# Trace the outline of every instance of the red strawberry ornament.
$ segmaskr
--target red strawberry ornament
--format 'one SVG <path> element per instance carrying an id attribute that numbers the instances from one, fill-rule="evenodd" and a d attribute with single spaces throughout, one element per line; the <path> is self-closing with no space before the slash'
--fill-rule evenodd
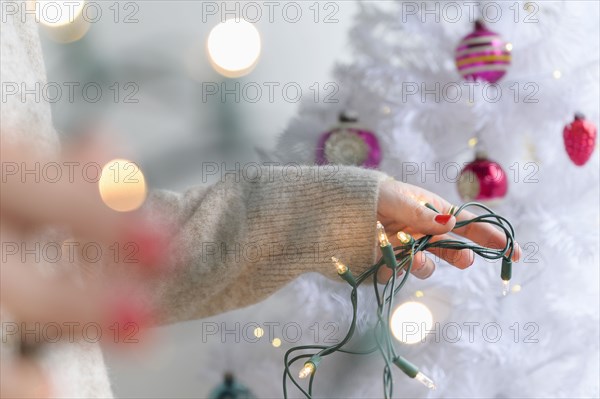
<path id="1" fill-rule="evenodd" d="M 573 122 L 565 126 L 563 133 L 565 148 L 568 155 L 575 165 L 580 166 L 584 165 L 590 158 L 594 150 L 597 136 L 597 129 L 595 125 L 588 120 L 580 113 L 576 113 Z"/>

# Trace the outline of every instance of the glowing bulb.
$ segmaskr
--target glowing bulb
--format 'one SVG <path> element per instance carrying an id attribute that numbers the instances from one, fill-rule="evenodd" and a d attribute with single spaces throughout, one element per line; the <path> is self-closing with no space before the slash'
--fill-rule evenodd
<path id="1" fill-rule="evenodd" d="M 512 287 L 511 291 L 517 293 L 515 292 L 520 292 L 522 288 L 521 285 L 517 284 Z"/>
<path id="2" fill-rule="evenodd" d="M 478 138 L 474 137 L 468 140 L 468 145 L 470 148 L 474 148 L 478 143 Z"/>
<path id="3" fill-rule="evenodd" d="M 70 43 L 79 40 L 87 33 L 91 26 L 90 20 L 83 17 L 83 11 L 86 5 L 86 1 L 62 1 L 39 0 L 34 2 L 36 17 L 39 21 L 44 32 L 50 39 L 60 43 Z"/>
<path id="4" fill-rule="evenodd" d="M 63 2 L 52 0 L 37 0 L 35 5 L 36 9 L 36 15 L 39 15 L 39 21 L 46 26 L 57 27 L 72 23 L 74 22 L 80 17 L 85 4 L 85 1 L 63 1 Z"/>
<path id="5" fill-rule="evenodd" d="M 502 295 L 505 296 L 507 295 L 510 289 L 510 280 L 503 280 L 502 283 L 503 288 L 502 289 Z"/>
<path id="6" fill-rule="evenodd" d="M 299 377 L 300 379 L 304 379 L 312 375 L 316 369 L 314 364 L 311 362 L 306 362 L 303 367 L 300 371 L 299 373 Z"/>
<path id="7" fill-rule="evenodd" d="M 230 19 L 215 26 L 211 31 L 207 40 L 207 49 L 210 60 L 216 71 L 227 77 L 239 77 L 248 74 L 256 66 L 261 50 L 261 40 L 259 32 L 254 25 L 242 19 Z"/>
<path id="8" fill-rule="evenodd" d="M 378 221 L 377 220 L 377 225 L 376 230 L 377 228 L 377 234 L 380 246 L 382 247 L 386 246 L 390 244 L 384 229 L 383 225 Z"/>
<path id="9" fill-rule="evenodd" d="M 420 290 L 418 290 L 415 292 L 415 296 L 418 298 L 420 298 L 424 296 L 424 292 Z"/>
<path id="10" fill-rule="evenodd" d="M 140 207 L 146 199 L 147 193 L 147 189 L 144 176 L 139 167 L 134 163 L 128 160 L 122 159 L 114 159 L 106 164 L 102 170 L 99 182 L 99 189 L 102 200 L 107 206 L 116 211 L 125 212 L 134 210 Z"/>
<path id="11" fill-rule="evenodd" d="M 409 344 L 414 344 L 423 340 L 427 334 L 432 328 L 433 324 L 433 317 L 431 312 L 424 304 L 416 302 L 405 302 L 396 309 L 391 316 L 390 327 L 395 338 L 404 343 Z"/>
<path id="12" fill-rule="evenodd" d="M 338 273 L 339 274 L 341 275 L 347 272 L 348 270 L 347 266 L 346 266 L 340 261 L 336 257 L 332 257 L 331 259 L 333 263 L 334 263 Z"/>
<path id="13" fill-rule="evenodd" d="M 530 2 L 528 2 L 523 5 L 523 9 L 529 13 L 531 13 L 535 11 L 536 9 L 534 5 Z"/>
<path id="14" fill-rule="evenodd" d="M 560 79 L 562 76 L 562 74 L 560 70 L 554 70 L 552 74 L 554 79 Z"/>
<path id="15" fill-rule="evenodd" d="M 254 329 L 254 336 L 258 338 L 261 338 L 264 334 L 264 330 L 260 327 L 258 327 Z"/>
<path id="16" fill-rule="evenodd" d="M 506 43 L 506 46 L 505 47 L 507 51 L 512 51 L 513 47 L 512 43 Z"/>
<path id="17" fill-rule="evenodd" d="M 408 244 L 412 241 L 412 237 L 411 235 L 401 231 L 397 233 L 397 237 L 402 244 Z"/>
<path id="18" fill-rule="evenodd" d="M 433 390 L 437 389 L 433 381 L 428 377 L 421 372 L 418 372 L 416 376 L 415 375 L 415 380 L 416 380 L 420 382 L 428 388 Z"/>
<path id="19" fill-rule="evenodd" d="M 281 345 L 281 340 L 278 338 L 274 338 L 272 342 L 272 346 L 276 348 L 280 347 Z"/>

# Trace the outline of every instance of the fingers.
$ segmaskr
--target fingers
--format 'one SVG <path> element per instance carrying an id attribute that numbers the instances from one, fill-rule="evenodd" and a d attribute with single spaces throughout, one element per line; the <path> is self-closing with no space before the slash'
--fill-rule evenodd
<path id="1" fill-rule="evenodd" d="M 423 205 L 414 199 L 404 195 L 402 199 L 399 203 L 397 210 L 397 218 L 404 224 L 416 232 L 426 235 L 438 235 L 450 232 L 454 227 L 456 223 L 456 219 L 451 215 L 437 213 Z"/>
<path id="2" fill-rule="evenodd" d="M 420 279 L 424 279 L 428 278 L 432 275 L 435 270 L 435 263 L 422 252 L 418 252 L 415 256 L 413 262 L 413 266 L 411 272 L 414 276 Z M 383 267 L 379 269 L 377 277 L 378 282 L 381 284 L 385 284 L 392 276 L 392 270 L 387 267 Z M 403 270 L 399 270 L 397 276 L 400 277 L 404 272 Z"/>
<path id="3" fill-rule="evenodd" d="M 7 169 L 0 194 L 0 203 L 3 219 L 18 228 L 24 229 L 38 225 L 67 225 L 80 235 L 101 240 L 113 239 L 119 231 L 134 223 L 135 215 L 116 212 L 103 203 L 98 187 L 99 170 L 105 157 L 100 155 L 95 156 L 89 151 L 85 152 L 87 159 L 69 158 L 54 160 L 38 158 L 19 148 L 2 147 L 2 157 Z M 74 165 L 80 165 L 77 170 Z"/>
<path id="4" fill-rule="evenodd" d="M 2 361 L 0 364 L 0 375 L 3 375 L 0 379 L 0 397 L 5 398 L 48 398 L 52 395 L 50 382 L 44 375 L 40 369 L 32 362 L 21 359 L 11 361 Z"/>
<path id="5" fill-rule="evenodd" d="M 444 234 L 452 230 L 456 222 L 453 216 L 445 214 L 439 214 L 422 205 L 422 202 L 425 198 L 443 212 L 446 208 L 440 198 L 426 191 L 414 186 L 396 181 L 389 180 L 382 183 L 380 188 L 377 213 L 379 220 L 388 228 L 395 231 L 411 228 L 415 232 L 431 235 Z"/>
<path id="6" fill-rule="evenodd" d="M 462 211 L 456 218 L 447 216 L 454 207 L 442 198 L 424 189 L 404 183 L 395 182 L 393 187 L 402 199 L 396 199 L 396 209 L 398 210 L 388 224 L 392 227 L 396 227 L 400 230 L 407 229 L 412 232 L 417 233 L 436 235 L 448 233 L 453 228 L 457 221 L 465 221 L 477 216 L 469 211 Z M 486 223 L 473 223 L 452 231 L 481 245 L 496 249 L 503 249 L 506 244 L 506 235 L 494 226 Z M 519 246 L 515 244 L 512 260 L 519 261 L 522 252 Z M 439 215 L 422 204 L 426 202 L 432 204 L 440 213 Z M 391 202 L 390 194 L 384 196 L 384 200 Z M 448 218 L 448 223 L 443 225 L 444 220 Z M 442 226 L 436 226 L 436 219 Z M 404 216 L 402 209 L 407 212 Z M 385 210 L 389 213 L 388 206 Z"/>
<path id="7" fill-rule="evenodd" d="M 137 326 L 146 324 L 149 313 L 130 296 L 114 293 L 124 291 L 113 286 L 110 293 L 100 287 L 89 284 L 82 288 L 75 285 L 69 280 L 48 278 L 42 278 L 36 271 L 29 269 L 27 265 L 4 263 L 1 270 L 0 299 L 3 307 L 19 322 L 10 333 L 20 335 L 19 328 L 36 331 L 36 326 L 52 326 L 52 331 L 62 338 L 72 340 L 79 340 L 85 332 L 86 325 L 93 324 L 105 331 L 99 331 L 103 336 L 110 337 L 109 329 L 122 328 L 133 323 Z M 41 342 L 30 342 L 30 344 L 38 344 L 51 339 L 42 334 L 33 334 L 33 340 Z"/>
<path id="8" fill-rule="evenodd" d="M 450 264 L 460 269 L 465 269 L 473 264 L 475 255 L 471 250 L 467 249 L 458 250 L 442 248 L 429 248 L 427 251 L 446 261 Z M 432 243 L 443 240 L 453 240 L 452 236 L 446 234 L 431 237 L 429 242 Z M 396 235 L 389 238 L 390 241 L 394 247 L 402 245 Z M 423 234 L 416 234 L 412 237 L 417 239 L 423 236 Z"/>
<path id="9" fill-rule="evenodd" d="M 503 249 L 506 245 L 506 237 L 503 231 L 490 224 L 477 222 L 455 229 L 453 232 L 462 236 L 480 245 L 491 248 L 498 249 Z M 468 211 L 461 211 L 457 218 L 458 221 L 463 221 L 472 219 L 478 216 Z M 515 243 L 515 246 L 512 258 L 515 262 L 520 259 L 522 251 L 519 245 Z"/>
<path id="10" fill-rule="evenodd" d="M 169 232 L 163 232 L 148 223 L 139 211 L 123 213 L 109 208 L 104 202 L 100 194 L 98 182 L 100 165 L 108 161 L 108 154 L 102 151 L 102 146 L 88 147 L 77 147 L 71 156 L 54 161 L 37 158 L 18 148 L 2 146 L 2 158 L 6 168 L 0 192 L 0 209 L 3 224 L 15 231 L 26 234 L 38 227 L 47 225 L 68 227 L 73 235 L 83 242 L 114 244 L 118 241 L 121 248 L 126 247 L 121 253 L 135 253 L 134 262 L 152 266 L 160 265 L 166 254 L 161 252 L 167 245 Z M 116 173 L 114 177 L 120 181 L 130 177 L 132 172 Z M 122 192 L 116 189 L 117 194 L 127 196 L 127 192 L 124 187 Z M 118 166 L 113 164 L 109 169 Z"/>
<path id="11" fill-rule="evenodd" d="M 430 248 L 426 250 L 431 253 L 444 260 L 450 264 L 460 269 L 465 269 L 472 265 L 474 261 L 475 255 L 471 250 L 467 249 L 456 250 L 452 249 L 444 248 Z M 451 236 L 447 234 L 436 236 L 432 237 L 429 242 L 434 243 L 443 240 L 454 240 Z"/>
<path id="12" fill-rule="evenodd" d="M 414 256 L 413 265 L 411 272 L 414 276 L 420 279 L 425 279 L 431 276 L 435 270 L 435 263 L 428 257 L 422 252 L 419 252 Z"/>

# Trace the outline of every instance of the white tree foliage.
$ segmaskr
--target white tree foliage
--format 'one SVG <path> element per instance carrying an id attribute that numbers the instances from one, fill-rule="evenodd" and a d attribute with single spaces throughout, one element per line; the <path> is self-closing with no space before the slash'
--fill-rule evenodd
<path id="1" fill-rule="evenodd" d="M 363 123 L 377 133 L 384 152 L 383 171 L 399 179 L 435 191 L 454 203 L 461 203 L 455 185 L 460 168 L 474 156 L 467 143 L 476 133 L 490 158 L 502 164 L 509 178 L 509 194 L 493 208 L 513 222 L 525 259 L 513 266 L 513 280 L 522 290 L 501 297 L 500 264 L 478 259 L 472 267 L 462 272 L 441 261 L 435 274 L 426 281 L 412 279 L 399 295 L 399 302 L 416 299 L 430 307 L 437 325 L 424 344 L 398 345 L 399 351 L 425 371 L 437 382 L 438 390 L 430 391 L 396 371 L 394 397 L 599 397 L 599 163 L 598 149 L 584 167 L 573 166 L 564 149 L 562 131 L 577 110 L 599 126 L 599 7 L 594 1 L 522 2 L 393 2 L 375 1 L 362 3 L 349 39 L 356 58 L 352 64 L 336 66 L 335 77 L 340 89 L 338 104 L 305 103 L 282 137 L 277 152 L 285 162 L 313 163 L 318 137 L 336 122 L 339 111 L 350 108 L 358 112 Z M 255 315 L 284 324 L 292 319 L 304 328 L 300 343 L 315 343 L 315 336 L 305 328 L 318 322 L 321 340 L 326 334 L 325 323 L 332 322 L 339 326 L 338 339 L 350 321 L 349 288 L 315 274 L 303 277 L 252 310 Z M 480 82 L 466 84 L 455 69 L 453 52 L 460 39 L 472 31 L 475 17 L 483 16 L 487 26 L 513 45 L 511 68 L 496 87 Z M 382 362 L 376 355 L 362 358 L 339 354 L 324 359 L 316 375 L 315 397 L 358 398 L 382 397 Z M 264 346 L 246 345 L 236 349 L 236 369 L 253 387 L 258 396 L 280 397 L 283 351 Z M 372 286 L 360 290 L 359 335 L 366 336 L 374 318 Z M 249 312 L 242 311 L 225 317 L 232 320 Z M 285 340 L 282 349 L 294 346 Z M 293 398 L 300 394 L 290 387 Z M 416 289 L 425 295 L 415 298 Z"/>

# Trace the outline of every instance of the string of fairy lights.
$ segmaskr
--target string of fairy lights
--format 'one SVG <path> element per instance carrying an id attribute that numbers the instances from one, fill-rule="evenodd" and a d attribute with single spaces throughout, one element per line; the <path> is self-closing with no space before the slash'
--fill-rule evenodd
<path id="1" fill-rule="evenodd" d="M 414 256 L 417 252 L 437 248 L 455 250 L 469 249 L 483 258 L 493 260 L 502 259 L 501 275 L 503 294 L 507 294 L 512 272 L 512 258 L 515 247 L 515 231 L 507 219 L 495 213 L 489 208 L 479 203 L 469 202 L 457 208 L 451 207 L 449 214 L 459 216 L 466 208 L 474 208 L 485 213 L 466 220 L 457 221 L 455 230 L 473 223 L 487 223 L 500 229 L 506 237 L 506 245 L 501 249 L 486 247 L 470 242 L 452 239 L 432 241 L 433 235 L 427 235 L 417 239 L 402 231 L 396 233 L 401 245 L 394 248 L 389 241 L 383 225 L 377 221 L 377 236 L 382 256 L 377 262 L 358 276 L 354 276 L 349 267 L 336 257 L 332 257 L 332 261 L 340 277 L 351 286 L 350 300 L 352 307 L 352 320 L 345 336 L 339 343 L 330 346 L 318 345 L 304 345 L 291 348 L 284 355 L 283 389 L 284 397 L 288 398 L 288 379 L 307 398 L 313 398 L 313 387 L 319 364 L 328 356 L 338 353 L 354 355 L 365 355 L 379 352 L 383 361 L 383 389 L 385 398 L 391 398 L 393 394 L 393 374 L 392 370 L 396 367 L 409 377 L 432 389 L 436 388 L 435 383 L 416 366 L 397 352 L 392 337 L 392 329 L 390 325 L 396 297 L 405 285 L 413 268 Z M 372 280 L 377 303 L 377 320 L 373 330 L 374 345 L 364 349 L 349 349 L 349 343 L 355 332 L 357 320 L 358 296 L 358 287 Z M 376 275 L 384 267 L 392 269 L 392 276 L 384 286 L 377 283 Z M 297 362 L 305 360 L 298 374 L 298 379 L 308 379 L 308 385 L 303 387 L 293 374 L 293 369 Z M 431 204 L 426 203 L 425 206 L 439 213 Z M 404 271 L 402 278 L 398 277 L 400 271 Z"/>

